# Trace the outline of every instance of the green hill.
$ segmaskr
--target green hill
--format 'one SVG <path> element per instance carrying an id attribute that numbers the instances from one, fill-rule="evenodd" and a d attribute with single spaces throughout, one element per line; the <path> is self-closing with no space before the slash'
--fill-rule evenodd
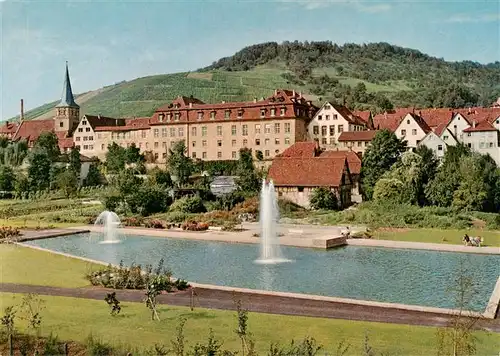
<path id="1" fill-rule="evenodd" d="M 206 102 L 250 100 L 270 95 L 277 88 L 290 88 L 308 94 L 318 103 L 326 99 L 346 104 L 353 109 L 369 109 L 378 111 L 396 106 L 439 107 L 462 107 L 478 105 L 486 106 L 500 96 L 500 61 L 485 65 L 469 61 L 449 62 L 429 56 L 418 51 L 382 43 L 362 45 L 350 44 L 339 46 L 330 42 L 285 42 L 280 44 L 272 42 L 247 47 L 230 57 L 223 58 L 206 67 L 193 72 L 151 76 L 123 82 L 77 96 L 76 101 L 82 106 L 82 113 L 97 114 L 114 117 L 150 116 L 156 108 L 180 95 L 192 95 Z M 50 117 L 55 101 L 26 112 L 26 119 Z"/>

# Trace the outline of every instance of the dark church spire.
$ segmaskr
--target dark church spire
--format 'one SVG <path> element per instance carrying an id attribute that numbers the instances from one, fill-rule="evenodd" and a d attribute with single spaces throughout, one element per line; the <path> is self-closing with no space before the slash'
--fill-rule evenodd
<path id="1" fill-rule="evenodd" d="M 64 107 L 79 108 L 79 107 L 74 100 L 74 97 L 72 91 L 69 74 L 68 66 L 68 62 L 66 60 L 66 69 L 63 87 L 63 90 L 60 103 L 55 107 Z"/>

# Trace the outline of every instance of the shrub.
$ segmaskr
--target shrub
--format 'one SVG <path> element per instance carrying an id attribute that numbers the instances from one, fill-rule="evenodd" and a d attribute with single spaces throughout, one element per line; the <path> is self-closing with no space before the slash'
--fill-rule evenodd
<path id="1" fill-rule="evenodd" d="M 188 217 L 190 215 L 179 211 L 173 211 L 164 215 L 164 218 L 167 222 L 172 223 L 181 223 L 185 221 Z"/>
<path id="2" fill-rule="evenodd" d="M 102 202 L 106 210 L 112 211 L 116 211 L 122 200 L 121 197 L 114 193 L 105 196 L 102 200 Z"/>
<path id="3" fill-rule="evenodd" d="M 183 230 L 192 231 L 204 231 L 208 229 L 208 224 L 203 222 L 198 222 L 191 220 L 184 222 L 181 227 Z"/>
<path id="4" fill-rule="evenodd" d="M 138 217 L 130 217 L 122 220 L 122 223 L 126 226 L 138 227 L 142 225 L 144 222 L 144 221 L 141 217 L 137 218 Z"/>
<path id="5" fill-rule="evenodd" d="M 311 207 L 315 209 L 334 210 L 338 208 L 338 203 L 337 198 L 334 192 L 329 189 L 321 187 L 323 188 L 315 188 L 312 193 L 310 200 Z"/>
<path id="6" fill-rule="evenodd" d="M 177 211 L 185 213 L 199 213 L 206 212 L 206 209 L 201 198 L 198 196 L 194 196 L 190 197 L 184 197 L 177 200 L 170 206 L 170 211 Z"/>
<path id="7" fill-rule="evenodd" d="M 129 268 L 124 267 L 122 261 L 118 267 L 114 267 L 110 265 L 90 273 L 85 276 L 93 286 L 101 286 L 106 288 L 121 289 L 145 289 L 149 282 L 153 279 L 158 283 L 161 291 L 171 292 L 177 290 L 182 290 L 177 287 L 184 288 L 190 287 L 187 282 L 180 279 L 174 282 L 171 277 L 172 273 L 162 265 L 164 262 L 162 258 L 154 270 L 151 265 L 147 265 L 143 269 L 141 265 L 132 264 Z"/>
<path id="8" fill-rule="evenodd" d="M 17 228 L 15 228 L 7 226 L 3 226 L 1 227 L 0 228 L 0 243 L 2 242 L 6 242 L 14 240 L 21 236 L 20 230 Z"/>
<path id="9" fill-rule="evenodd" d="M 163 221 L 156 219 L 150 219 L 152 220 L 147 220 L 144 222 L 144 226 L 147 228 L 163 229 L 165 228 L 165 224 Z"/>
<path id="10" fill-rule="evenodd" d="M 165 187 L 157 184 L 146 184 L 141 186 L 134 192 L 128 195 L 125 200 L 130 211 L 135 214 L 137 213 L 143 216 L 166 211 L 171 203 L 171 199 Z"/>

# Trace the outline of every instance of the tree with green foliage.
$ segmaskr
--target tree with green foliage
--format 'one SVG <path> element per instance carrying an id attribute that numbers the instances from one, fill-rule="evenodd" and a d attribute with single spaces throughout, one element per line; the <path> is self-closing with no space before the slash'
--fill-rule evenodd
<path id="1" fill-rule="evenodd" d="M 69 168 L 62 171 L 57 177 L 57 184 L 58 188 L 62 190 L 67 198 L 73 196 L 77 193 L 78 189 L 78 177 L 76 173 L 73 169 Z"/>
<path id="2" fill-rule="evenodd" d="M 242 148 L 239 152 L 239 157 L 237 171 L 238 178 L 236 183 L 241 191 L 246 192 L 254 193 L 259 191 L 260 187 L 260 181 L 255 168 L 252 156 L 252 150 L 248 148 Z"/>
<path id="3" fill-rule="evenodd" d="M 26 140 L 21 140 L 14 142 L 10 142 L 5 146 L 0 146 L 0 164 L 8 165 L 13 167 L 22 165 L 25 159 L 28 155 L 28 145 Z"/>
<path id="4" fill-rule="evenodd" d="M 156 167 L 150 171 L 149 176 L 149 180 L 153 183 L 161 185 L 168 188 L 172 187 L 172 180 L 170 175 L 168 171 Z"/>
<path id="5" fill-rule="evenodd" d="M 116 188 L 120 196 L 124 199 L 129 195 L 134 193 L 138 191 L 143 181 L 140 177 L 136 176 L 131 170 L 122 170 L 119 174 L 115 176 L 112 182 L 114 187 Z"/>
<path id="6" fill-rule="evenodd" d="M 429 205 L 430 203 L 427 198 L 425 194 L 425 190 L 427 186 L 434 178 L 437 172 L 438 168 L 439 162 L 433 150 L 424 145 L 420 145 L 414 152 L 421 157 L 421 171 L 420 182 L 417 193 L 418 197 L 418 204 L 421 206 Z"/>
<path id="7" fill-rule="evenodd" d="M 193 168 L 192 160 L 186 154 L 187 151 L 184 140 L 176 142 L 170 150 L 169 148 L 169 154 L 167 160 L 167 166 L 170 174 L 172 178 L 175 182 L 178 187 L 182 187 L 187 183 L 189 178 L 191 175 Z"/>
<path id="8" fill-rule="evenodd" d="M 313 209 L 334 210 L 338 209 L 339 206 L 337 197 L 334 192 L 327 188 L 323 187 L 319 188 L 315 188 L 312 193 L 310 200 L 310 204 Z"/>
<path id="9" fill-rule="evenodd" d="M 143 162 L 145 161 L 145 157 L 140 152 L 140 148 L 136 147 L 135 143 L 132 143 L 130 146 L 125 149 L 125 163 L 128 164 L 132 164 L 136 163 Z"/>
<path id="10" fill-rule="evenodd" d="M 396 204 L 400 204 L 405 202 L 404 191 L 405 187 L 402 181 L 398 179 L 394 178 L 380 178 L 375 185 L 373 193 L 373 201 L 385 203 L 388 202 Z"/>
<path id="11" fill-rule="evenodd" d="M 10 166 L 4 165 L 0 165 L 0 191 L 13 191 L 15 186 L 16 181 L 16 177 L 14 172 L 12 168 Z"/>
<path id="12" fill-rule="evenodd" d="M 449 146 L 440 165 L 434 178 L 429 182 L 425 188 L 425 195 L 427 200 L 433 205 L 445 207 L 451 206 L 454 192 L 459 186 L 461 178 L 461 174 L 459 168 L 462 156 L 468 156 L 472 153 L 469 148 L 462 144 L 459 144 L 455 146 Z"/>
<path id="13" fill-rule="evenodd" d="M 108 145 L 108 149 L 106 153 L 106 166 L 109 172 L 118 172 L 122 171 L 125 167 L 126 159 L 126 152 L 125 148 L 121 147 L 117 143 L 113 142 L 112 144 Z"/>
<path id="14" fill-rule="evenodd" d="M 255 156 L 257 160 L 262 161 L 264 158 L 262 151 L 258 150 L 255 151 Z"/>
<path id="15" fill-rule="evenodd" d="M 68 156 L 69 164 L 69 169 L 73 171 L 78 178 L 80 175 L 82 163 L 81 164 L 81 159 L 79 150 L 77 147 L 73 147 L 70 152 Z"/>
<path id="16" fill-rule="evenodd" d="M 397 138 L 395 134 L 388 130 L 380 130 L 374 137 L 370 145 L 366 151 L 362 159 L 361 178 L 363 193 L 367 199 L 371 199 L 376 182 L 381 178 L 384 173 L 388 171 L 406 149 L 406 141 L 403 141 Z"/>
<path id="17" fill-rule="evenodd" d="M 33 150 L 39 152 L 45 152 L 52 163 L 53 162 L 57 161 L 60 155 L 60 151 L 58 143 L 58 139 L 54 132 L 42 132 L 35 142 Z"/>
<path id="18" fill-rule="evenodd" d="M 32 191 L 39 191 L 44 190 L 49 188 L 51 180 L 51 171 L 52 163 L 50 158 L 47 152 L 42 150 L 33 151 L 31 155 L 28 171 L 28 177 L 30 189 Z"/>
<path id="19" fill-rule="evenodd" d="M 104 177 L 102 175 L 98 167 L 97 163 L 94 162 L 90 164 L 88 173 L 84 181 L 84 185 L 87 186 L 98 186 L 102 184 L 103 184 Z"/>
<path id="20" fill-rule="evenodd" d="M 141 184 L 138 189 L 130 193 L 125 197 L 125 201 L 131 213 L 135 214 L 139 214 L 143 216 L 147 216 L 151 214 L 164 212 L 167 211 L 171 203 L 171 198 L 164 186 L 157 184 L 146 183 Z"/>

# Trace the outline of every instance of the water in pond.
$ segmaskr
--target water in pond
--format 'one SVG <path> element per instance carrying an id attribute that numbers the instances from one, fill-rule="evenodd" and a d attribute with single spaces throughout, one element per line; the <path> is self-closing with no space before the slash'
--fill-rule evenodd
<path id="1" fill-rule="evenodd" d="M 442 252 L 350 246 L 327 251 L 282 246 L 282 251 L 293 263 L 270 265 L 254 264 L 260 253 L 259 246 L 251 244 L 238 244 L 126 235 L 122 236 L 122 243 L 105 245 L 96 243 L 85 234 L 33 241 L 26 243 L 57 251 L 116 264 L 123 260 L 126 266 L 133 262 L 137 264 L 157 264 L 162 257 L 175 276 L 193 282 L 218 285 L 359 299 L 447 308 L 455 308 L 454 294 L 448 290 L 456 285 L 454 281 L 463 265 L 473 278 L 475 283 L 474 300 L 468 309 L 484 311 L 500 272 L 500 256 Z"/>

